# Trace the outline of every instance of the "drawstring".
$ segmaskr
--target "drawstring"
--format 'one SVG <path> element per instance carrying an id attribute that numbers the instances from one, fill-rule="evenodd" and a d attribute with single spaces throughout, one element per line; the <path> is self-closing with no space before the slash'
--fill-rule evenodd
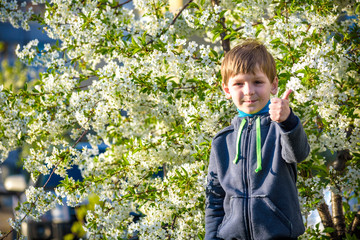
<path id="1" fill-rule="evenodd" d="M 261 147 L 261 133 L 260 122 L 260 118 L 257 118 L 256 121 L 256 144 L 257 162 L 257 167 L 255 171 L 256 173 L 262 170 L 262 164 Z"/>
<path id="2" fill-rule="evenodd" d="M 240 148 L 240 143 L 242 131 L 246 122 L 246 120 L 244 117 L 240 125 L 238 132 L 236 147 L 236 155 L 234 160 L 233 161 L 234 165 L 235 163 L 236 165 L 239 160 Z"/>
<path id="3" fill-rule="evenodd" d="M 256 145 L 257 163 L 257 167 L 255 171 L 256 173 L 262 170 L 262 166 L 261 145 L 261 135 L 260 118 L 256 118 Z M 234 164 L 237 164 L 239 160 L 240 150 L 240 143 L 242 132 L 246 122 L 246 119 L 244 118 L 241 123 L 238 131 L 236 147 L 236 155 L 234 160 L 233 161 Z"/>

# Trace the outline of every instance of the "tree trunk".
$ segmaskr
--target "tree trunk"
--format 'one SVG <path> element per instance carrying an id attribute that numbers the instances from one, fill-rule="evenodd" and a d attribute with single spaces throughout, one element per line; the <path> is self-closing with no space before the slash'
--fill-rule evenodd
<path id="1" fill-rule="evenodd" d="M 338 238 L 338 239 L 342 239 L 345 237 L 346 229 L 345 216 L 343 211 L 343 207 L 342 194 L 335 194 L 333 191 L 331 194 L 332 207 L 332 211 L 334 227 L 336 231 Z M 346 149 L 337 152 L 336 160 L 333 162 L 333 166 L 337 173 L 343 175 L 345 169 L 348 161 L 352 159 L 352 157 L 348 149 Z"/>
<path id="2" fill-rule="evenodd" d="M 344 237 L 345 237 L 346 228 L 344 212 L 343 211 L 343 207 L 342 196 L 338 194 L 336 194 L 332 192 L 331 194 L 332 204 L 332 209 L 333 221 L 335 229 L 340 240 L 341 239 Z"/>
<path id="3" fill-rule="evenodd" d="M 335 229 L 334 226 L 331 215 L 329 209 L 328 205 L 325 203 L 321 203 L 317 208 L 320 217 L 324 228 L 331 228 Z M 338 239 L 336 231 L 326 234 L 333 239 Z"/>
<path id="4" fill-rule="evenodd" d="M 351 229 L 349 230 L 351 230 L 350 234 L 355 234 L 360 240 L 360 211 L 358 211 L 354 218 L 354 219 L 351 225 Z"/>
<path id="5" fill-rule="evenodd" d="M 349 150 L 345 149 L 347 150 L 342 150 L 338 152 L 337 153 L 336 159 L 333 163 L 333 166 L 335 170 L 341 172 L 345 169 L 347 161 L 352 159 L 352 157 Z"/>

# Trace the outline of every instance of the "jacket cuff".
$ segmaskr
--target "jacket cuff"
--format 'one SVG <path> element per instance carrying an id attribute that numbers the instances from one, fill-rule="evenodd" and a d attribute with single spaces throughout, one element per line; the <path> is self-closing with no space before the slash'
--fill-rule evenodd
<path id="1" fill-rule="evenodd" d="M 293 112 L 291 108 L 289 109 L 291 110 L 290 114 L 286 120 L 280 123 L 278 123 L 281 128 L 285 131 L 287 132 L 293 130 L 296 126 L 298 122 L 298 120 L 296 116 Z"/>

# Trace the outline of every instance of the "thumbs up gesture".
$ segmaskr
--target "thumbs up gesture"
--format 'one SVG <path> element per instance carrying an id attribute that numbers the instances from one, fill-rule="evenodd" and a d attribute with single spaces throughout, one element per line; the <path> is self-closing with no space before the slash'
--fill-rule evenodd
<path id="1" fill-rule="evenodd" d="M 271 103 L 269 106 L 269 110 L 270 118 L 274 121 L 279 123 L 285 121 L 289 116 L 291 112 L 289 105 L 289 95 L 293 92 L 290 89 L 285 91 L 284 95 L 281 99 L 279 98 L 275 98 L 271 99 Z"/>

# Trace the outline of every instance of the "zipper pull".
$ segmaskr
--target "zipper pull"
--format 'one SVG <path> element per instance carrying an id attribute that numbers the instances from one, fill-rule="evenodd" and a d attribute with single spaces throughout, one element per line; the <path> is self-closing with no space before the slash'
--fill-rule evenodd
<path id="1" fill-rule="evenodd" d="M 249 117 L 249 122 L 248 127 L 252 127 L 250 126 L 252 125 L 255 118 L 256 117 Z"/>

